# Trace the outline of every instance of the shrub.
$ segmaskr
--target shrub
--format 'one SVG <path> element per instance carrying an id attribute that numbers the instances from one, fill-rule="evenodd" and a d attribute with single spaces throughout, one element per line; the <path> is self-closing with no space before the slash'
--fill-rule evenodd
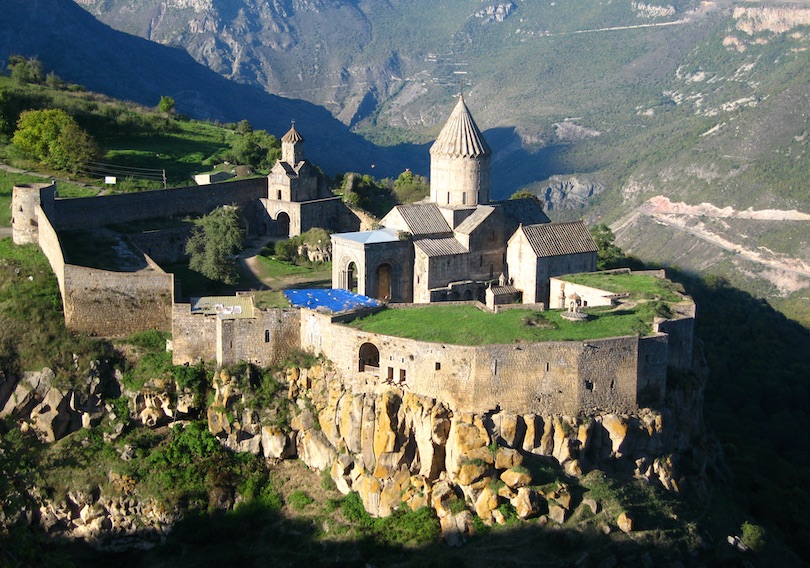
<path id="1" fill-rule="evenodd" d="M 763 527 L 746 521 L 741 525 L 742 534 L 741 538 L 744 544 L 750 549 L 755 552 L 760 550 L 764 547 L 766 539 L 766 533 Z"/>
<path id="2" fill-rule="evenodd" d="M 301 510 L 314 502 L 314 499 L 313 499 L 303 491 L 297 490 L 291 493 L 288 498 L 288 502 L 291 507 L 296 510 Z"/>

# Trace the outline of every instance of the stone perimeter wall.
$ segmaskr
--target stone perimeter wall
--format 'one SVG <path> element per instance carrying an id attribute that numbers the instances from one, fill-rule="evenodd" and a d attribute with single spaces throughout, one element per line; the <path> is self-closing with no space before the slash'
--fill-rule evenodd
<path id="1" fill-rule="evenodd" d="M 660 403 L 664 394 L 668 356 L 667 335 L 659 334 L 641 338 L 635 336 L 570 342 L 519 343 L 504 345 L 462 346 L 427 342 L 363 332 L 336 322 L 330 316 L 302 309 L 301 322 L 301 347 L 326 356 L 338 371 L 359 392 L 379 390 L 389 385 L 397 385 L 414 394 L 431 397 L 468 412 L 485 412 L 497 409 L 515 413 L 554 414 L 576 415 L 581 412 L 629 412 L 637 409 L 641 403 L 650 404 Z M 360 349 L 379 353 L 379 368 L 361 370 Z"/>
<path id="2" fill-rule="evenodd" d="M 133 193 L 71 199 L 53 199 L 42 205 L 57 230 L 78 230 L 98 228 L 108 225 L 111 221 L 124 222 L 192 214 L 206 214 L 223 204 L 254 205 L 266 194 L 266 178 L 257 178 L 209 185 L 185 187 Z"/>

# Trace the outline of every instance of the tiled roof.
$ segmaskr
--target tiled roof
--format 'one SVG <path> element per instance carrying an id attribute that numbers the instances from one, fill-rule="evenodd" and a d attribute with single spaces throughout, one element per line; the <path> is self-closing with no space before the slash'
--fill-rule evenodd
<path id="1" fill-rule="evenodd" d="M 304 138 L 302 136 L 295 128 L 293 124 L 288 132 L 282 137 L 281 141 L 287 143 L 291 143 L 304 142 Z"/>
<path id="2" fill-rule="evenodd" d="M 447 222 L 439 210 L 436 204 L 432 203 L 423 204 L 401 205 L 396 207 L 408 227 L 410 232 L 414 235 L 430 235 L 451 233 L 452 232 Z"/>
<path id="3" fill-rule="evenodd" d="M 415 240 L 414 245 L 425 253 L 429 257 L 450 256 L 460 254 L 466 254 L 468 251 L 454 237 L 447 237 L 445 238 L 426 238 Z"/>
<path id="4" fill-rule="evenodd" d="M 479 157 L 491 155 L 491 150 L 472 117 L 461 96 L 456 106 L 430 150 L 431 155 L 435 154 L 456 157 Z"/>
<path id="5" fill-rule="evenodd" d="M 514 227 L 521 224 L 526 225 L 532 225 L 544 223 L 549 223 L 550 219 L 545 214 L 539 201 L 534 198 L 525 198 L 521 199 L 507 200 L 490 203 L 490 205 L 499 208 L 508 222 L 512 223 Z"/>
<path id="6" fill-rule="evenodd" d="M 455 232 L 467 235 L 471 233 L 487 218 L 493 213 L 495 209 L 489 206 L 478 206 L 474 212 L 455 228 Z"/>
<path id="7" fill-rule="evenodd" d="M 525 226 L 521 228 L 536 255 L 540 257 L 556 256 L 581 253 L 596 252 L 597 247 L 587 228 L 581 221 L 560 223 L 548 223 Z"/>
<path id="8" fill-rule="evenodd" d="M 500 285 L 496 286 L 492 286 L 491 288 L 493 295 L 498 296 L 508 295 L 512 295 L 518 293 L 518 289 L 514 286 L 508 285 L 501 286 Z"/>

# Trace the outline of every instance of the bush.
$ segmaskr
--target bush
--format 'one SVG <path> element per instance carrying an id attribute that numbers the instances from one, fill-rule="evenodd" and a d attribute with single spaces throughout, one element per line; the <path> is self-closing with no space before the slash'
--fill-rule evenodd
<path id="1" fill-rule="evenodd" d="M 301 510 L 314 502 L 312 498 L 303 491 L 297 490 L 291 493 L 288 498 L 288 502 L 291 507 L 296 510 Z"/>
<path id="2" fill-rule="evenodd" d="M 760 550 L 764 547 L 766 539 L 766 533 L 763 527 L 746 521 L 741 525 L 742 534 L 741 538 L 744 544 L 750 549 L 755 552 Z"/>

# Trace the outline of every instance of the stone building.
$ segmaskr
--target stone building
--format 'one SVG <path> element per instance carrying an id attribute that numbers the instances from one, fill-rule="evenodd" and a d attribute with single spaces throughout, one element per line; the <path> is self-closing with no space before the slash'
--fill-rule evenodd
<path id="1" fill-rule="evenodd" d="M 382 229 L 333 235 L 333 287 L 343 288 L 386 301 L 423 303 L 451 300 L 485 300 L 487 288 L 513 284 L 527 303 L 549 303 L 548 277 L 562 274 L 595 270 L 597 247 L 583 223 L 551 223 L 535 198 L 490 202 L 491 176 L 490 172 L 491 150 L 461 97 L 431 149 L 431 189 L 428 201 L 416 204 L 395 206 L 381 221 Z"/>
<path id="2" fill-rule="evenodd" d="M 282 138 L 282 156 L 273 167 L 268 176 L 268 188 L 267 197 L 262 202 L 269 216 L 274 222 L 274 235 L 285 237 L 295 236 L 315 227 L 338 230 L 342 211 L 345 207 L 340 197 L 333 195 L 320 176 L 316 167 L 304 158 L 304 138 L 295 128 L 293 123 L 290 129 Z"/>

